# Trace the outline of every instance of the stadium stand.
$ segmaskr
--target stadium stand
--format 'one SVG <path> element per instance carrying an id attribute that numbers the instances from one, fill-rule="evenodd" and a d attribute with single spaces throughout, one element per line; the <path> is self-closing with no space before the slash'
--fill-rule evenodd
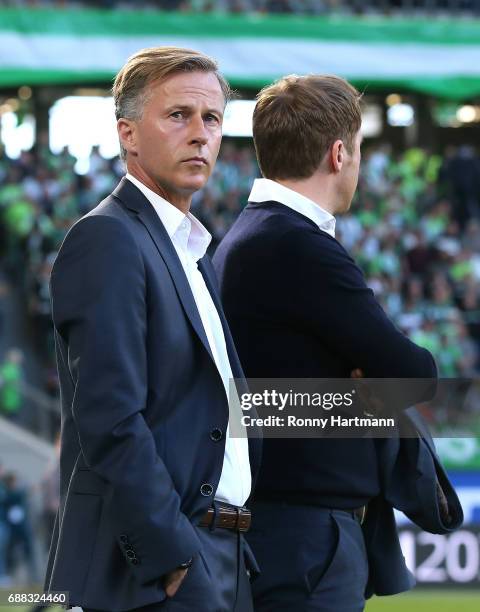
<path id="1" fill-rule="evenodd" d="M 291 14 L 324 15 L 333 13 L 362 15 L 379 14 L 395 15 L 426 14 L 440 13 L 445 14 L 472 13 L 480 12 L 480 0 L 140 0 L 136 1 L 116 0 L 6 0 L 2 5 L 16 7 L 38 7 L 124 9 L 138 10 L 142 9 L 189 12 L 223 12 L 236 13 L 253 12 L 273 14 Z"/>

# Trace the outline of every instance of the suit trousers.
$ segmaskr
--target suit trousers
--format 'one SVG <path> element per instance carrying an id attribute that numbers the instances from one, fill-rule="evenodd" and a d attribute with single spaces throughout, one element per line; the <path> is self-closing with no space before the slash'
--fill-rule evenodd
<path id="1" fill-rule="evenodd" d="M 195 527 L 203 547 L 194 557 L 193 562 L 179 588 L 174 596 L 156 604 L 152 604 L 135 609 L 131 612 L 253 612 L 251 589 L 246 564 L 252 555 L 243 534 L 221 528 Z M 108 612 L 87 608 L 83 608 L 83 612 Z"/>
<path id="2" fill-rule="evenodd" d="M 260 574 L 252 583 L 255 612 L 358 612 L 364 609 L 365 602 L 364 595 L 368 577 L 368 562 L 361 525 L 352 512 L 308 506 L 258 502 L 252 505 L 252 526 L 247 537 L 261 570 Z"/>

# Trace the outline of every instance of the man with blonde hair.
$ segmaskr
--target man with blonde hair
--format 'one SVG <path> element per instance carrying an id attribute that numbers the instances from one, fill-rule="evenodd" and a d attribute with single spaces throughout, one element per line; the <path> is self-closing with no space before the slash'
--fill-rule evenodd
<path id="1" fill-rule="evenodd" d="M 214 166 L 221 142 L 222 118 L 230 90 L 213 59 L 194 51 L 169 46 L 142 50 L 131 57 L 117 75 L 113 87 L 119 139 L 127 173 L 113 193 L 72 227 L 61 247 L 51 275 L 52 306 L 62 403 L 61 476 L 60 504 L 47 568 L 46 589 L 70 592 L 70 604 L 97 611 L 248 612 L 252 605 L 246 564 L 254 571 L 255 562 L 242 534 L 250 525 L 250 514 L 245 506 L 258 460 L 258 443 L 229 437 L 228 380 L 243 375 L 215 288 L 214 274 L 206 251 L 212 236 L 189 211 L 192 195 L 206 184 Z"/>
<path id="2" fill-rule="evenodd" d="M 263 178 L 255 180 L 249 202 L 215 253 L 214 262 L 219 277 L 224 306 L 246 375 L 251 378 L 320 379 L 360 376 L 379 378 L 432 378 L 437 372 L 430 353 L 410 342 L 388 319 L 365 282 L 362 272 L 335 237 L 335 215 L 348 211 L 357 185 L 360 162 L 361 126 L 360 93 L 338 76 L 290 76 L 281 79 L 260 92 L 253 117 L 253 137 Z M 386 594 L 408 589 L 412 584 L 400 551 L 391 506 L 382 506 L 382 514 L 372 509 L 381 497 L 381 463 L 378 441 L 371 438 L 329 439 L 266 439 L 258 482 L 252 506 L 255 518 L 249 538 L 262 572 L 252 585 L 256 612 L 357 612 L 363 609 L 366 593 Z M 374 547 L 369 548 L 363 532 L 370 527 L 377 539 Z M 388 460 L 396 458 L 394 448 L 387 444 Z"/>

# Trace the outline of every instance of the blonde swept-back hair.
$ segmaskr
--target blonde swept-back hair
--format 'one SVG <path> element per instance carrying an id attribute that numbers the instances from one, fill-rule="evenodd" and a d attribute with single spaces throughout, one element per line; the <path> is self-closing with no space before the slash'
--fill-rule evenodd
<path id="1" fill-rule="evenodd" d="M 340 77 L 325 75 L 309 75 L 305 76 L 289 75 L 262 89 L 258 95 L 253 117 L 253 137 L 259 165 L 264 177 L 272 179 L 296 179 L 309 178 L 318 168 L 328 150 L 337 139 L 343 140 L 348 151 L 352 154 L 355 137 L 361 126 L 360 93 L 351 85 Z"/>
<path id="2" fill-rule="evenodd" d="M 141 118 L 144 105 L 148 98 L 148 85 L 154 82 L 160 82 L 175 73 L 184 72 L 213 72 L 218 80 L 226 103 L 231 98 L 231 89 L 224 77 L 220 74 L 216 60 L 198 51 L 170 46 L 161 46 L 143 49 L 130 56 L 115 78 L 112 90 L 115 106 L 115 113 L 116 119 L 123 118 L 137 120 Z M 121 144 L 121 155 L 124 160 L 127 153 Z"/>

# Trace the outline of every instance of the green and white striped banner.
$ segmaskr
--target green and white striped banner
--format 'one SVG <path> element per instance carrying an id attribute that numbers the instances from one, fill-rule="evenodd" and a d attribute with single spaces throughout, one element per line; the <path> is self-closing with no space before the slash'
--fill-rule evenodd
<path id="1" fill-rule="evenodd" d="M 221 69 L 234 86 L 259 87 L 285 74 L 330 73 L 341 75 L 367 90 L 391 86 L 404 87 L 453 99 L 463 99 L 480 94 L 480 21 L 448 20 L 405 20 L 381 18 L 351 18 L 205 14 L 201 15 L 139 11 L 0 9 L 0 86 L 9 86 L 109 81 L 131 54 L 141 48 L 160 45 L 173 45 L 195 48 L 218 59 Z"/>

